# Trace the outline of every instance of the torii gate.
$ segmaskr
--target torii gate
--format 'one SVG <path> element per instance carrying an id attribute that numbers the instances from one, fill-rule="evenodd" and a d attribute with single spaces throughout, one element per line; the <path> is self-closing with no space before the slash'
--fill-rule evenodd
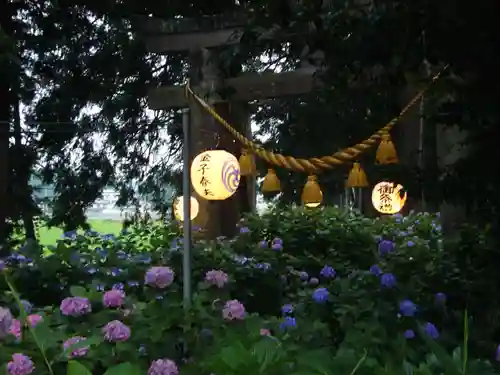
<path id="1" fill-rule="evenodd" d="M 303 94 L 311 91 L 316 84 L 314 77 L 317 68 L 310 66 L 289 72 L 275 73 L 242 73 L 235 77 L 222 78 L 214 65 L 212 52 L 218 47 L 239 43 L 242 33 L 242 28 L 246 23 L 243 16 L 238 15 L 229 16 L 209 16 L 198 19 L 180 19 L 167 22 L 154 18 L 143 19 L 141 28 L 148 52 L 156 53 L 189 52 L 191 73 L 190 75 L 191 85 L 198 94 L 205 97 L 215 108 L 218 113 L 232 124 L 239 127 L 237 130 L 251 138 L 250 121 L 248 102 L 265 99 Z M 151 110 L 167 110 L 189 108 L 193 158 L 197 153 L 216 146 L 240 157 L 241 146 L 208 114 L 195 103 L 187 101 L 183 86 L 163 86 L 152 88 L 148 94 L 148 102 Z M 201 212 L 192 224 L 205 228 L 208 238 L 215 238 L 219 236 L 233 236 L 242 213 L 255 210 L 255 178 L 243 177 L 237 193 L 226 201 L 207 201 L 198 197 Z M 231 90 L 232 94 L 229 100 L 222 98 L 218 94 L 222 88 Z"/>

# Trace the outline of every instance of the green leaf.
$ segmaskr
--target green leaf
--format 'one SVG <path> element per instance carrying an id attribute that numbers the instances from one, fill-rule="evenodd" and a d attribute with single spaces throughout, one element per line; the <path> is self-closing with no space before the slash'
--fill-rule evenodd
<path id="1" fill-rule="evenodd" d="M 70 294 L 75 297 L 83 297 L 87 298 L 88 297 L 88 293 L 86 289 L 84 287 L 78 286 L 71 286 L 70 289 Z"/>
<path id="2" fill-rule="evenodd" d="M 428 335 L 420 328 L 420 334 L 423 340 L 429 348 L 433 353 L 439 362 L 443 366 L 446 375 L 462 375 L 459 367 L 454 363 L 453 358 L 449 355 L 447 353 L 443 348 L 432 339 L 428 337 Z"/>
<path id="3" fill-rule="evenodd" d="M 112 367 L 106 370 L 105 374 L 103 375 L 141 375 L 141 371 L 139 367 L 129 362 L 125 362 Z"/>
<path id="4" fill-rule="evenodd" d="M 278 362 L 282 354 L 282 349 L 279 342 L 275 339 L 266 337 L 255 344 L 252 350 L 251 354 L 256 358 L 258 363 L 260 367 L 260 373 L 264 373 L 267 368 Z"/>
<path id="5" fill-rule="evenodd" d="M 80 363 L 76 361 L 70 361 L 68 362 L 67 371 L 67 375 L 92 375 L 91 371 L 85 367 L 85 366 Z"/>

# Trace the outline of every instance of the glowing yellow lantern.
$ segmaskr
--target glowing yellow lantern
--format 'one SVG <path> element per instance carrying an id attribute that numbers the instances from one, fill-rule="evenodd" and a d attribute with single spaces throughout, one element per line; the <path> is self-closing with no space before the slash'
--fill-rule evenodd
<path id="1" fill-rule="evenodd" d="M 198 154 L 194 159 L 191 166 L 191 177 L 192 185 L 197 194 L 201 197 L 208 200 L 224 200 L 232 196 L 236 191 L 239 185 L 240 179 L 240 167 L 237 158 L 231 154 L 223 150 L 210 150 Z"/>
<path id="2" fill-rule="evenodd" d="M 374 208 L 379 212 L 383 214 L 395 214 L 401 211 L 405 204 L 407 197 L 406 191 L 402 196 L 401 193 L 403 186 L 399 184 L 395 185 L 393 182 L 383 181 L 375 185 L 372 191 L 372 203 Z"/>
<path id="3" fill-rule="evenodd" d="M 173 207 L 173 211 L 175 219 L 179 221 L 183 221 L 184 219 L 184 207 L 183 196 L 179 196 L 174 200 Z M 196 218 L 199 212 L 199 204 L 198 200 L 194 197 L 191 196 L 190 201 L 190 220 L 192 220 Z"/>

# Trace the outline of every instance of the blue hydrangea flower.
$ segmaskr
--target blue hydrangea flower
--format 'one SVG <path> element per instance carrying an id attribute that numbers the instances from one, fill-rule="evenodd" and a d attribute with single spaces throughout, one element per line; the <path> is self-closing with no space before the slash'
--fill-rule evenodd
<path id="1" fill-rule="evenodd" d="M 396 284 L 396 277 L 391 273 L 386 273 L 381 276 L 381 285 L 384 287 L 391 288 L 395 286 Z"/>
<path id="2" fill-rule="evenodd" d="M 258 263 L 254 266 L 258 269 L 261 269 L 265 271 L 269 270 L 271 267 L 272 266 L 268 263 Z"/>
<path id="3" fill-rule="evenodd" d="M 299 273 L 299 276 L 302 281 L 307 281 L 309 278 L 309 276 L 307 272 L 303 271 Z"/>
<path id="4" fill-rule="evenodd" d="M 412 241 L 410 239 L 407 243 L 408 248 L 409 247 L 412 247 L 416 244 Z"/>
<path id="5" fill-rule="evenodd" d="M 429 322 L 424 325 L 423 329 L 426 334 L 433 339 L 435 339 L 439 338 L 439 333 L 435 325 Z"/>
<path id="6" fill-rule="evenodd" d="M 260 248 L 264 249 L 268 247 L 268 242 L 264 240 L 261 240 L 258 245 L 259 245 Z"/>
<path id="7" fill-rule="evenodd" d="M 499 362 L 500 362 L 500 345 L 498 345 L 496 351 L 495 356 L 495 360 Z"/>
<path id="8" fill-rule="evenodd" d="M 317 288 L 313 293 L 312 297 L 316 303 L 323 303 L 327 301 L 328 301 L 329 293 L 327 289 L 322 287 L 323 288 Z"/>
<path id="9" fill-rule="evenodd" d="M 404 337 L 407 339 L 413 339 L 415 336 L 415 332 L 413 330 L 409 329 L 404 332 Z"/>
<path id="10" fill-rule="evenodd" d="M 400 311 L 403 316 L 411 317 L 414 316 L 417 310 L 417 307 L 412 301 L 408 300 L 402 300 L 404 301 L 400 302 L 399 307 Z"/>
<path id="11" fill-rule="evenodd" d="M 139 286 L 139 282 L 137 281 L 128 281 L 127 284 L 129 287 L 134 287 Z"/>
<path id="12" fill-rule="evenodd" d="M 124 284 L 120 282 L 115 284 L 112 287 L 113 290 L 122 290 L 123 292 L 124 288 Z"/>
<path id="13" fill-rule="evenodd" d="M 441 292 L 437 293 L 436 292 L 435 299 L 435 303 L 438 305 L 442 305 L 446 304 L 447 298 L 445 294 Z"/>
<path id="14" fill-rule="evenodd" d="M 282 314 L 289 314 L 293 313 L 293 305 L 291 304 L 286 304 L 281 307 Z"/>
<path id="15" fill-rule="evenodd" d="M 335 269 L 332 267 L 328 265 L 325 265 L 320 272 L 320 275 L 327 278 L 331 278 L 335 277 L 336 273 Z"/>
<path id="16" fill-rule="evenodd" d="M 6 266 L 4 261 L 2 260 L 0 260 L 0 271 L 4 270 Z"/>
<path id="17" fill-rule="evenodd" d="M 296 327 L 296 318 L 288 316 L 285 316 L 280 324 L 280 328 L 283 330 L 288 329 L 286 328 Z"/>
<path id="18" fill-rule="evenodd" d="M 372 265 L 370 268 L 370 272 L 376 276 L 380 276 L 382 273 L 382 271 L 379 265 Z"/>
<path id="19" fill-rule="evenodd" d="M 309 284 L 312 285 L 318 285 L 319 283 L 319 279 L 315 277 L 313 277 L 309 280 Z"/>
<path id="20" fill-rule="evenodd" d="M 21 300 L 21 303 L 23 307 L 26 314 L 30 314 L 33 308 L 32 304 L 29 301 L 25 300 Z"/>
<path id="21" fill-rule="evenodd" d="M 250 229 L 247 227 L 241 227 L 240 230 L 240 234 L 246 234 L 250 232 Z"/>
<path id="22" fill-rule="evenodd" d="M 276 238 L 272 241 L 271 248 L 274 250 L 278 251 L 283 249 L 283 242 L 280 238 Z"/>
<path id="23" fill-rule="evenodd" d="M 378 246 L 378 251 L 381 256 L 383 256 L 393 251 L 395 247 L 395 246 L 394 242 L 388 240 L 384 240 L 380 242 Z"/>

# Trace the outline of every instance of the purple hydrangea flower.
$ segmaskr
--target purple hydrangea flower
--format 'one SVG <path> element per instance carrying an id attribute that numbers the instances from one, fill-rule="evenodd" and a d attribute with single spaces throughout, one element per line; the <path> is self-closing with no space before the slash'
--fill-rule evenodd
<path id="1" fill-rule="evenodd" d="M 381 285 L 384 287 L 389 288 L 393 288 L 396 284 L 396 277 L 391 273 L 386 273 L 381 276 Z"/>
<path id="2" fill-rule="evenodd" d="M 280 328 L 283 330 L 288 328 L 295 327 L 296 325 L 296 318 L 288 316 L 285 316 L 280 324 Z"/>
<path id="3" fill-rule="evenodd" d="M 179 371 L 177 366 L 174 361 L 173 361 L 169 359 L 159 359 L 152 362 L 148 370 L 148 375 L 178 375 Z"/>
<path id="4" fill-rule="evenodd" d="M 246 312 L 245 308 L 243 304 L 237 300 L 230 300 L 226 302 L 224 307 L 222 311 L 223 318 L 226 320 L 242 320 L 246 317 Z"/>
<path id="5" fill-rule="evenodd" d="M 129 339 L 131 332 L 130 328 L 122 322 L 117 320 L 113 320 L 105 325 L 102 330 L 104 334 L 105 339 L 110 342 L 121 342 L 126 341 Z"/>
<path id="6" fill-rule="evenodd" d="M 413 339 L 415 336 L 415 332 L 413 330 L 409 329 L 404 332 L 404 337 L 407 339 Z"/>
<path id="7" fill-rule="evenodd" d="M 113 290 L 106 291 L 104 294 L 103 299 L 103 303 L 105 307 L 109 307 L 113 308 L 122 306 L 124 304 L 125 298 L 125 294 L 122 290 L 118 289 L 111 289 Z"/>
<path id="8" fill-rule="evenodd" d="M 378 247 L 378 251 L 381 256 L 383 256 L 393 251 L 395 247 L 395 246 L 394 242 L 387 240 L 383 240 L 379 243 Z"/>
<path id="9" fill-rule="evenodd" d="M 205 282 L 209 284 L 217 286 L 218 288 L 222 288 L 225 284 L 227 284 L 229 279 L 227 274 L 221 270 L 209 270 L 205 275 Z"/>
<path id="10" fill-rule="evenodd" d="M 376 276 L 378 277 L 379 276 L 382 274 L 382 271 L 379 265 L 372 265 L 370 268 L 370 272 Z"/>
<path id="11" fill-rule="evenodd" d="M 145 284 L 158 288 L 163 289 L 169 286 L 173 281 L 175 274 L 171 268 L 167 267 L 151 267 L 147 272 L 145 276 Z"/>
<path id="12" fill-rule="evenodd" d="M 293 305 L 291 304 L 286 304 L 282 306 L 281 310 L 283 314 L 289 314 L 293 313 Z"/>
<path id="13" fill-rule="evenodd" d="M 320 272 L 320 275 L 327 278 L 334 278 L 336 274 L 336 272 L 334 268 L 328 265 L 325 265 Z"/>
<path id="14" fill-rule="evenodd" d="M 26 375 L 30 374 L 34 371 L 35 367 L 33 361 L 27 356 L 23 354 L 19 353 L 12 354 L 12 360 L 8 362 L 7 367 L 7 371 L 9 375 Z"/>
<path id="15" fill-rule="evenodd" d="M 400 311 L 403 316 L 411 317 L 414 316 L 417 310 L 417 307 L 412 301 L 408 300 L 402 300 L 404 301 L 400 302 L 399 307 Z"/>
<path id="16" fill-rule="evenodd" d="M 0 307 L 0 339 L 2 339 L 6 337 L 10 332 L 11 326 L 12 326 L 13 318 L 11 312 L 8 308 Z"/>
<path id="17" fill-rule="evenodd" d="M 259 245 L 260 248 L 264 249 L 268 247 L 268 242 L 265 240 L 261 240 L 258 245 Z"/>
<path id="18" fill-rule="evenodd" d="M 307 281 L 309 278 L 309 276 L 307 272 L 303 271 L 299 273 L 299 278 L 303 281 Z"/>
<path id="19" fill-rule="evenodd" d="M 439 338 L 439 333 L 435 325 L 429 322 L 425 324 L 423 328 L 425 333 L 430 337 L 433 339 L 435 339 Z"/>
<path id="20" fill-rule="evenodd" d="M 78 343 L 86 340 L 88 338 L 79 336 L 75 336 L 71 338 L 70 338 L 63 343 L 63 346 L 64 350 L 68 350 L 73 346 Z M 82 357 L 88 354 L 89 347 L 81 347 L 79 348 L 75 348 L 70 351 L 68 356 L 71 358 Z"/>
<path id="21" fill-rule="evenodd" d="M 273 239 L 271 248 L 278 251 L 283 249 L 283 242 L 279 237 L 278 239 L 277 237 Z"/>
<path id="22" fill-rule="evenodd" d="M 60 305 L 60 309 L 63 315 L 70 316 L 81 316 L 90 313 L 92 309 L 90 303 L 88 299 L 84 297 L 68 297 L 62 300 Z"/>
<path id="23" fill-rule="evenodd" d="M 250 232 L 250 229 L 247 227 L 241 227 L 240 230 L 240 234 L 245 234 Z"/>
<path id="24" fill-rule="evenodd" d="M 313 293 L 312 297 L 316 303 L 323 303 L 327 301 L 328 301 L 329 293 L 327 289 L 325 288 L 317 288 Z"/>

